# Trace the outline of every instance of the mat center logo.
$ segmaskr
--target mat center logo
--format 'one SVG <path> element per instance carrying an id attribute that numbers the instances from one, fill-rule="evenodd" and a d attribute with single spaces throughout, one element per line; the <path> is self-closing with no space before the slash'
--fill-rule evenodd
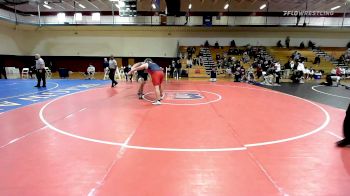
<path id="1" fill-rule="evenodd" d="M 193 100 L 200 99 L 204 98 L 201 93 L 197 92 L 167 92 L 167 95 L 168 99 L 185 100 Z"/>

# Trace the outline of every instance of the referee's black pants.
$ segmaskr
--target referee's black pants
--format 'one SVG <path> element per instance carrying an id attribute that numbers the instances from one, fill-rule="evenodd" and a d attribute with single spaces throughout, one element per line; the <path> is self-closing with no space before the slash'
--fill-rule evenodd
<path id="1" fill-rule="evenodd" d="M 109 69 L 109 77 L 112 82 L 112 86 L 113 85 L 118 83 L 115 81 L 115 73 L 116 69 Z"/>
<path id="2" fill-rule="evenodd" d="M 43 87 L 46 87 L 46 77 L 45 70 L 43 69 L 39 69 L 41 70 L 37 70 L 36 73 L 37 81 L 37 85 L 35 86 L 40 87 L 41 79 L 43 82 Z"/>

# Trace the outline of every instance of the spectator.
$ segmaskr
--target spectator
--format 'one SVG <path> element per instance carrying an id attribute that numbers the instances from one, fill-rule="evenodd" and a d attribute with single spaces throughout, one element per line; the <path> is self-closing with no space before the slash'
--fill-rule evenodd
<path id="1" fill-rule="evenodd" d="M 109 63 L 107 58 L 104 58 L 103 66 L 104 70 L 109 67 Z"/>
<path id="2" fill-rule="evenodd" d="M 175 73 L 176 73 L 175 77 L 176 75 L 176 79 L 182 78 L 181 77 L 181 70 L 182 66 L 180 60 L 181 59 L 178 59 L 175 67 L 176 69 Z"/>
<path id="3" fill-rule="evenodd" d="M 300 15 L 297 15 L 297 19 L 296 26 L 298 26 L 300 21 L 301 17 Z"/>
<path id="4" fill-rule="evenodd" d="M 216 67 L 213 66 L 210 73 L 210 81 L 212 82 L 216 82 L 217 80 L 217 72 Z"/>
<path id="5" fill-rule="evenodd" d="M 175 59 L 173 59 L 171 64 L 170 67 L 170 78 L 173 78 L 174 76 L 174 71 L 176 66 L 176 62 Z"/>
<path id="6" fill-rule="evenodd" d="M 280 73 L 281 69 L 281 65 L 280 65 L 279 61 L 277 61 L 274 66 L 276 67 L 274 67 L 275 69 L 276 79 L 276 83 L 279 84 L 280 82 L 279 81 L 281 76 Z"/>
<path id="7" fill-rule="evenodd" d="M 308 42 L 308 48 L 314 49 L 315 47 L 315 43 L 313 43 L 310 39 Z"/>
<path id="8" fill-rule="evenodd" d="M 217 49 L 219 49 L 219 45 L 218 41 L 216 41 L 214 47 Z"/>
<path id="9" fill-rule="evenodd" d="M 220 54 L 218 53 L 216 53 L 216 61 L 220 60 Z"/>
<path id="10" fill-rule="evenodd" d="M 320 63 L 321 59 L 320 59 L 319 55 L 316 55 L 316 56 L 313 63 L 314 64 L 320 65 Z"/>
<path id="11" fill-rule="evenodd" d="M 2 74 L 4 77 L 4 79 L 8 79 L 7 78 L 5 67 L 5 66 L 1 60 L 0 61 L 0 79 L 2 79 Z"/>
<path id="12" fill-rule="evenodd" d="M 289 60 L 286 64 L 285 62 L 284 69 L 284 74 L 283 75 L 285 79 L 289 79 L 289 77 L 291 69 L 291 60 Z M 293 65 L 294 67 L 294 63 L 293 61 Z"/>
<path id="13" fill-rule="evenodd" d="M 280 39 L 277 43 L 277 47 L 280 48 L 284 47 L 283 46 L 281 42 L 281 41 Z"/>
<path id="14" fill-rule="evenodd" d="M 95 71 L 95 67 L 90 63 L 85 73 L 84 74 L 87 78 L 88 79 L 93 79 L 94 77 Z"/>
<path id="15" fill-rule="evenodd" d="M 231 47 L 236 47 L 236 45 L 235 40 L 232 40 L 230 44 Z M 349 43 L 350 43 L 350 42 L 349 41 Z"/>
<path id="16" fill-rule="evenodd" d="M 192 68 L 192 59 L 189 57 L 188 57 L 186 62 L 187 66 L 187 68 Z"/>
<path id="17" fill-rule="evenodd" d="M 289 49 L 290 45 L 289 47 L 290 42 L 290 38 L 291 37 L 287 36 L 285 41 L 286 47 L 287 48 Z"/>

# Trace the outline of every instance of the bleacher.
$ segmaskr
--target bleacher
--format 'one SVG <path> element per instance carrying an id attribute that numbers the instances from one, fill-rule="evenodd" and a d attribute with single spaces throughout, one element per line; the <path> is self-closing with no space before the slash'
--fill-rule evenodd
<path id="1" fill-rule="evenodd" d="M 302 57 L 307 58 L 307 61 L 303 64 L 308 68 L 312 68 L 316 70 L 322 70 L 326 73 L 330 73 L 331 71 L 334 67 L 334 65 L 321 56 L 321 63 L 318 67 L 318 65 L 314 65 L 313 62 L 316 56 L 315 52 L 307 48 L 303 49 L 295 48 L 286 49 L 288 48 L 269 47 L 268 50 L 271 55 L 277 60 L 279 60 L 281 65 L 284 65 L 289 59 L 294 51 L 298 51 L 301 55 Z"/>
<path id="2" fill-rule="evenodd" d="M 270 47 L 266 47 L 266 52 L 270 55 L 275 59 L 279 61 L 282 66 L 289 60 L 293 52 L 296 51 L 300 53 L 302 57 L 306 58 L 305 67 L 310 68 L 317 70 L 323 70 L 325 74 L 330 73 L 332 69 L 337 65 L 332 62 L 327 55 L 331 54 L 332 59 L 338 58 L 346 52 L 346 48 L 340 48 L 324 47 L 320 50 L 324 51 L 324 55 L 317 51 L 306 48 L 305 49 L 293 48 L 288 49 L 286 48 Z M 216 64 L 216 56 L 218 53 L 222 57 L 223 54 L 228 52 L 230 47 L 228 46 L 218 47 L 220 48 L 211 47 L 195 46 L 196 50 L 193 56 L 198 56 L 200 50 L 203 54 L 203 62 L 204 66 L 199 66 L 195 65 L 191 68 L 186 68 L 186 58 L 181 61 L 183 69 L 187 69 L 189 74 L 189 78 L 209 78 L 210 71 L 212 66 Z M 318 55 L 321 57 L 321 61 L 320 65 L 313 64 L 316 55 Z M 250 59 L 250 61 L 246 63 L 242 64 L 247 70 L 253 62 L 253 59 Z M 187 47 L 185 46 L 180 47 L 180 52 L 183 54 L 187 54 Z M 218 70 L 218 77 L 227 77 L 223 70 Z M 227 55 L 227 59 L 233 56 L 237 59 L 241 59 L 243 55 Z M 238 47 L 238 49 L 245 49 L 245 47 Z"/>
<path id="3" fill-rule="evenodd" d="M 181 60 L 182 68 L 188 70 L 189 76 L 191 78 L 209 78 L 210 73 L 212 66 L 216 65 L 216 55 L 218 54 L 222 57 L 224 53 L 228 53 L 230 46 L 224 46 L 217 48 L 212 46 L 208 47 L 200 46 L 193 46 L 197 49 L 193 56 L 198 56 L 200 51 L 202 52 L 203 56 L 203 66 L 197 66 L 195 65 L 191 68 L 186 68 L 187 62 L 186 64 L 187 59 L 186 61 L 187 56 L 185 56 L 185 58 Z M 220 78 L 229 77 L 223 69 L 218 69 L 217 74 L 218 72 L 217 77 Z M 183 54 L 187 54 L 187 50 L 188 46 L 180 46 L 179 48 L 179 52 Z M 248 69 L 252 63 L 252 59 L 250 59 L 250 61 L 246 63 L 242 63 L 241 65 L 246 69 Z M 228 55 L 225 57 L 229 58 L 234 57 L 238 60 L 239 60 L 244 56 L 240 55 Z M 242 49 L 243 51 L 246 47 L 237 47 L 237 49 Z"/>
<path id="4" fill-rule="evenodd" d="M 342 62 L 339 62 L 338 60 L 343 54 L 347 52 L 348 49 L 344 47 L 322 47 L 315 50 L 313 51 L 315 52 L 319 55 L 322 56 L 329 61 L 335 66 L 346 67 L 348 67 L 348 65 Z"/>

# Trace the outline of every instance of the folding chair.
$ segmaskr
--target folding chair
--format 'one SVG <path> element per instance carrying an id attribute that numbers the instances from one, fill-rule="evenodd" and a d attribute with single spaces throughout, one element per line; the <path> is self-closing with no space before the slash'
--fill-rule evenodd
<path id="1" fill-rule="evenodd" d="M 109 69 L 107 66 L 104 71 L 104 75 L 103 80 L 109 79 Z"/>
<path id="2" fill-rule="evenodd" d="M 116 67 L 116 72 L 115 73 L 121 81 L 122 77 L 121 72 L 120 72 L 118 67 Z M 123 70 L 122 69 L 122 71 L 123 71 Z"/>
<path id="3" fill-rule="evenodd" d="M 27 78 L 25 79 L 29 79 L 29 68 L 23 68 L 22 71 L 22 79 Z"/>
<path id="4" fill-rule="evenodd" d="M 51 70 L 47 67 L 45 67 L 46 77 L 47 79 L 51 79 L 52 75 L 52 74 Z"/>

